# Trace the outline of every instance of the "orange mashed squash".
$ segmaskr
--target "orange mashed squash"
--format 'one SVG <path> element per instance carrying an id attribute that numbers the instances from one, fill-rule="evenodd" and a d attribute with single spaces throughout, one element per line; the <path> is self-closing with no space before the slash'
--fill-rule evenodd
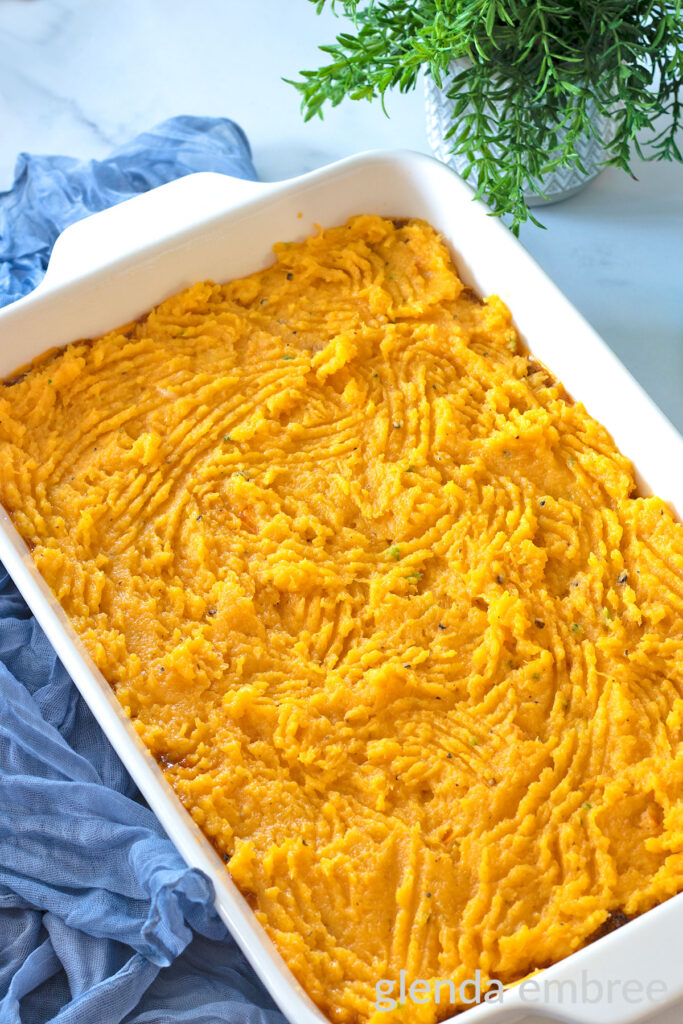
<path id="1" fill-rule="evenodd" d="M 379 979 L 470 979 L 476 970 L 508 984 L 581 948 L 605 923 L 637 915 L 683 889 L 683 529 L 662 499 L 637 496 L 632 467 L 602 427 L 523 348 L 501 299 L 480 300 L 461 283 L 445 244 L 428 223 L 359 216 L 298 243 L 278 244 L 268 268 L 228 284 L 200 283 L 163 302 L 139 322 L 90 342 L 75 342 L 0 390 L 0 496 L 40 570 L 181 801 L 215 847 L 298 980 L 334 1022 L 430 1022 L 448 1017 L 454 1006 L 409 1003 L 393 1012 L 375 1011 Z"/>

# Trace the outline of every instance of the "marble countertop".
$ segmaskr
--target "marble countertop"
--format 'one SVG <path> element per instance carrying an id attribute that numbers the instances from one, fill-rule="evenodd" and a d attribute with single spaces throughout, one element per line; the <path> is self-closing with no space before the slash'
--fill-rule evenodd
<path id="1" fill-rule="evenodd" d="M 327 113 L 324 121 L 302 123 L 297 93 L 281 79 L 318 62 L 317 45 L 332 38 L 338 23 L 328 10 L 320 18 L 305 0 L 117 0 L 0 0 L 0 121 L 2 128 L 0 187 L 8 186 L 18 151 L 57 152 L 81 156 L 103 156 L 114 146 L 163 118 L 181 113 L 231 116 L 243 126 L 251 141 L 258 173 L 266 180 L 290 177 L 363 149 L 401 147 L 428 152 L 422 91 L 390 97 L 388 119 L 377 104 L 347 102 Z M 578 196 L 541 212 L 548 230 L 524 227 L 521 241 L 618 354 L 668 416 L 683 430 L 683 192 L 683 166 L 636 162 L 637 181 L 611 168 Z"/>
<path id="2" fill-rule="evenodd" d="M 117 0 L 0 0 L 0 122 L 2 129 L 0 188 L 10 184 L 14 160 L 19 150 L 99 156 L 155 122 L 179 113 L 231 116 L 243 126 L 251 140 L 257 169 L 264 180 L 290 177 L 366 148 L 403 147 L 428 152 L 422 91 L 390 97 L 388 119 L 377 104 L 347 102 L 327 113 L 324 121 L 302 123 L 297 93 L 281 79 L 318 62 L 317 45 L 332 38 L 338 23 L 328 10 L 319 18 L 308 0 Z M 683 430 L 683 166 L 636 162 L 637 181 L 611 168 L 578 196 L 541 212 L 548 229 L 523 228 L 522 242 L 617 353 L 668 416 Z"/>
<path id="3" fill-rule="evenodd" d="M 306 0 L 59 0 L 0 0 L 0 125 L 0 189 L 10 186 L 16 153 L 23 151 L 101 157 L 136 133 L 169 116 L 181 113 L 230 116 L 241 124 L 250 138 L 257 170 L 265 181 L 293 176 L 364 149 L 401 147 L 428 152 L 422 91 L 390 98 L 388 119 L 377 105 L 347 102 L 327 113 L 324 121 L 302 123 L 297 93 L 281 79 L 318 62 L 317 44 L 331 40 L 338 25 L 328 10 L 318 19 Z M 683 430 L 683 169 L 680 165 L 636 163 L 637 181 L 611 168 L 576 197 L 540 212 L 548 230 L 525 226 L 521 237 L 526 247 L 611 346 L 668 416 Z M 657 1024 L 679 1022 L 680 1009 L 658 1015 Z"/>

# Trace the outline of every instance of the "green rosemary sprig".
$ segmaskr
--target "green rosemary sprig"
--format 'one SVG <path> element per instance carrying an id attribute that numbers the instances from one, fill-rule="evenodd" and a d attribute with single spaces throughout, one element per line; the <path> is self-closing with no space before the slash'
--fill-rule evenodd
<path id="1" fill-rule="evenodd" d="M 576 140 L 594 133 L 594 112 L 613 115 L 615 136 L 605 147 L 604 162 L 631 173 L 634 152 L 644 159 L 683 160 L 677 137 L 683 118 L 683 21 L 680 1 L 626 0 L 353 0 L 330 0 L 330 5 L 351 18 L 353 31 L 340 32 L 334 43 L 320 47 L 328 61 L 317 69 L 300 72 L 300 79 L 290 83 L 300 91 L 305 119 L 322 114 L 325 104 L 338 105 L 344 98 L 373 100 L 396 88 L 403 92 L 414 88 L 421 68 L 440 86 L 454 58 L 468 58 L 470 64 L 456 74 L 446 93 L 452 103 L 451 152 L 468 157 L 466 176 L 472 176 L 495 214 L 507 216 L 516 234 L 521 223 L 532 217 L 523 199 L 524 190 L 542 193 L 541 178 L 556 167 L 577 164 Z M 320 14 L 327 0 L 311 0 Z"/>

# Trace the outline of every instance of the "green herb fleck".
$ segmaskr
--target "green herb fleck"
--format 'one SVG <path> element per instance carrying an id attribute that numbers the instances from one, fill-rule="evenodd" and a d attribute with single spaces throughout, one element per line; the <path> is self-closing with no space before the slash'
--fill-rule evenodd
<path id="1" fill-rule="evenodd" d="M 388 549 L 388 553 L 390 558 L 397 561 L 401 558 L 400 548 L 396 544 Z"/>

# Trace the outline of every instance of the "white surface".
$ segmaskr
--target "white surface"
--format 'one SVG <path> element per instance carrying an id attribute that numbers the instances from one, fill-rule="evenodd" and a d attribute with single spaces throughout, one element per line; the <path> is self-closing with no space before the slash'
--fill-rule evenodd
<path id="1" fill-rule="evenodd" d="M 302 124 L 297 93 L 280 79 L 318 64 L 317 45 L 332 40 L 339 23 L 328 10 L 319 18 L 306 0 L 61 0 L 0 0 L 0 188 L 9 184 L 15 156 L 20 150 L 99 156 L 151 124 L 178 113 L 227 115 L 241 123 L 251 139 L 257 169 L 265 181 L 299 174 L 358 151 L 380 147 L 409 148 L 427 152 L 422 91 L 389 99 L 390 120 L 376 104 L 347 102 L 318 121 Z M 638 164 L 638 183 L 616 170 L 608 170 L 580 196 L 541 213 L 548 230 L 524 229 L 523 242 L 555 281 L 609 343 L 670 418 L 683 429 L 683 297 L 683 166 Z"/>
<path id="2" fill-rule="evenodd" d="M 683 478 L 669 473 L 668 466 L 683 464 L 683 441 L 586 323 L 498 221 L 490 219 L 481 205 L 472 203 L 467 187 L 440 163 L 416 154 L 352 158 L 289 183 L 262 185 L 210 174 L 188 176 L 71 226 L 58 241 L 45 280 L 30 296 L 0 311 L 0 375 L 42 351 L 48 334 L 53 344 L 102 331 L 108 324 L 128 321 L 157 299 L 200 277 L 230 278 L 269 261 L 273 239 L 307 234 L 313 221 L 341 223 L 358 205 L 367 212 L 423 217 L 435 224 L 454 247 L 468 282 L 482 290 L 495 290 L 508 297 L 519 328 L 541 360 L 558 369 L 578 395 L 606 422 L 650 482 L 677 506 L 683 508 Z M 8 515 L 0 514 L 0 554 L 68 671 L 168 833 L 188 863 L 203 869 L 214 882 L 217 910 L 290 1020 L 299 1024 L 323 1021 L 286 969 L 227 875 L 223 864 L 190 819 L 122 711 L 109 686 L 83 650 L 58 603 L 40 577 Z M 677 942 L 683 894 L 544 972 L 543 981 L 579 983 L 582 977 L 646 985 L 659 982 L 672 998 L 683 994 Z M 617 995 L 608 1002 L 543 1006 L 571 1024 L 631 1024 L 643 1018 L 643 1007 Z M 467 1020 L 508 1023 L 529 1005 L 521 1002 L 522 987 L 507 993 L 505 1002 L 471 1009 Z M 602 387 L 602 379 L 613 380 L 613 394 Z M 558 328 L 551 334 L 546 329 L 546 315 Z M 596 372 L 587 375 L 582 371 L 588 359 Z"/>
<path id="3" fill-rule="evenodd" d="M 0 0 L 0 188 L 10 184 L 15 156 L 21 150 L 97 156 L 160 119 L 179 113 L 226 115 L 240 122 L 251 139 L 257 169 L 265 181 L 291 176 L 363 149 L 400 146 L 427 152 L 422 92 L 391 99 L 389 121 L 377 106 L 348 103 L 327 114 L 324 122 L 301 123 L 296 92 L 279 79 L 318 62 L 316 44 L 330 40 L 337 25 L 329 13 L 318 19 L 306 0 L 61 0 Z M 541 212 L 549 231 L 524 230 L 523 243 L 626 363 L 667 414 L 683 428 L 683 291 L 680 282 L 683 265 L 683 170 L 680 166 L 647 164 L 637 167 L 638 183 L 617 171 L 607 171 L 579 197 Z M 656 1024 L 679 1024 L 680 1009 L 658 1015 Z"/>

